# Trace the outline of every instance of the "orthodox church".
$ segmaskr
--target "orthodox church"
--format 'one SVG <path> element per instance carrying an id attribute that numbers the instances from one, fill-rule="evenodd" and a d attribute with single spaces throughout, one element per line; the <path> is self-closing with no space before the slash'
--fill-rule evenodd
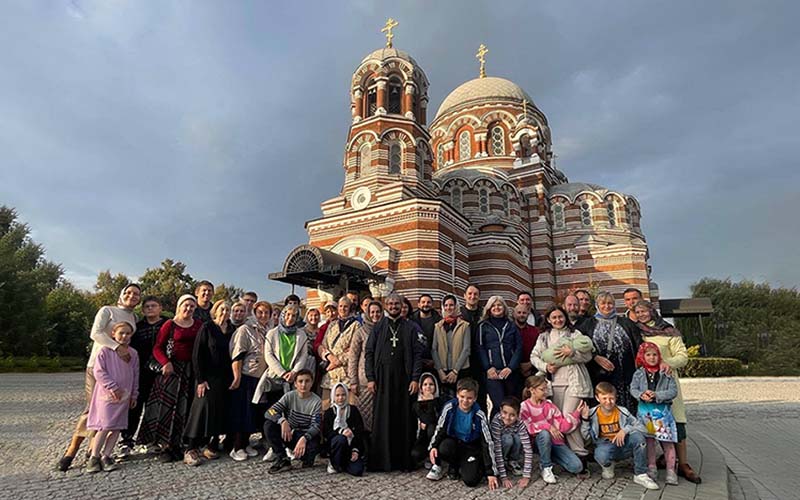
<path id="1" fill-rule="evenodd" d="M 536 310 L 545 309 L 578 288 L 601 289 L 614 293 L 621 307 L 622 291 L 629 286 L 641 289 L 647 299 L 658 300 L 658 288 L 650 279 L 648 248 L 640 227 L 641 209 L 634 196 L 594 184 L 569 181 L 565 173 L 554 166 L 550 126 L 545 115 L 523 88 L 508 79 L 485 75 L 485 45 L 479 48 L 480 75 L 451 91 L 428 124 L 429 82 L 422 67 L 407 53 L 392 47 L 392 29 L 398 24 L 390 19 L 382 31 L 386 32 L 387 45 L 366 55 L 354 70 L 350 87 L 350 124 L 342 164 L 344 183 L 339 195 L 321 203 L 322 217 L 306 222 L 310 242 L 289 252 L 282 271 L 270 274 L 271 279 L 308 287 L 307 304 L 313 306 L 349 290 L 370 290 L 374 296 L 383 296 L 395 289 L 415 303 L 421 293 L 430 293 L 437 304 L 446 293 L 461 296 L 470 282 L 480 286 L 482 298 L 498 294 L 513 303 L 521 290 L 532 292 Z"/>

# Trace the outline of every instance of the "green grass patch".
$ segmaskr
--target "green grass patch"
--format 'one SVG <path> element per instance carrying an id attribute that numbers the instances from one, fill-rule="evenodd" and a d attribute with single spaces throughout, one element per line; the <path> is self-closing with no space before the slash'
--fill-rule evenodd
<path id="1" fill-rule="evenodd" d="M 26 357 L 21 357 L 7 356 L 0 359 L 0 373 L 44 373 L 59 372 L 84 371 L 86 366 L 86 359 L 79 357 L 40 357 L 36 356 Z"/>

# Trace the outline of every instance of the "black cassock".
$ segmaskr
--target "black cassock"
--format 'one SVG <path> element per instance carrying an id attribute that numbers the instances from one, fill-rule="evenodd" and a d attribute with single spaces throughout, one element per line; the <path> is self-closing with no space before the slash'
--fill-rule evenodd
<path id="1" fill-rule="evenodd" d="M 417 427 L 416 418 L 412 411 L 412 398 L 408 392 L 410 383 L 419 379 L 425 347 L 424 337 L 418 325 L 403 319 L 382 318 L 375 326 L 367 341 L 365 356 L 365 368 L 367 379 L 376 383 L 373 424 L 368 461 L 369 469 L 375 471 L 410 470 L 414 467 L 411 461 L 411 450 L 413 446 Z"/>

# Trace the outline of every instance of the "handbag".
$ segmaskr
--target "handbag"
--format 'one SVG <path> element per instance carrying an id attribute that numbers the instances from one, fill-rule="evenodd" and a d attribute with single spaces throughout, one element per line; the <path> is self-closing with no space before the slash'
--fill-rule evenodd
<path id="1" fill-rule="evenodd" d="M 173 353 L 174 347 L 174 322 L 170 321 L 170 326 L 169 335 L 166 346 L 165 350 L 167 358 L 171 359 Z M 156 358 L 152 353 L 148 363 L 148 369 L 155 373 L 162 373 L 163 366 Z"/>

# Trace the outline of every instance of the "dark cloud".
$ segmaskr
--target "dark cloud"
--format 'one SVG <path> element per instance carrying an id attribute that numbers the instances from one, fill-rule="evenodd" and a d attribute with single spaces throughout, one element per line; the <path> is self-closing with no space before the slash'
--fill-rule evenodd
<path id="1" fill-rule="evenodd" d="M 477 75 L 476 48 L 480 42 L 489 45 L 488 72 L 521 84 L 550 120 L 559 167 L 574 181 L 596 182 L 639 197 L 655 275 L 666 297 L 686 294 L 690 283 L 702 276 L 750 278 L 796 287 L 800 273 L 793 261 L 800 227 L 794 214 L 800 182 L 794 151 L 800 101 L 797 90 L 800 38 L 794 25 L 800 10 L 793 2 L 673 2 L 666 4 L 630 2 L 298 2 L 285 5 L 145 2 L 72 2 L 63 3 L 25 2 L 6 5 L 0 23 L 3 75 L 0 79 L 0 143 L 5 156 L 0 169 L 0 202 L 16 206 L 52 259 L 63 263 L 71 279 L 87 287 L 102 268 L 135 276 L 167 257 L 184 261 L 195 277 L 230 282 L 277 298 L 289 289 L 265 280 L 266 273 L 279 269 L 288 250 L 308 240 L 302 223 L 320 216 L 319 203 L 338 194 L 343 180 L 341 162 L 349 120 L 348 89 L 351 74 L 363 56 L 383 44 L 379 29 L 388 15 L 400 20 L 395 45 L 413 54 L 431 80 L 429 121 L 448 92 Z"/>

